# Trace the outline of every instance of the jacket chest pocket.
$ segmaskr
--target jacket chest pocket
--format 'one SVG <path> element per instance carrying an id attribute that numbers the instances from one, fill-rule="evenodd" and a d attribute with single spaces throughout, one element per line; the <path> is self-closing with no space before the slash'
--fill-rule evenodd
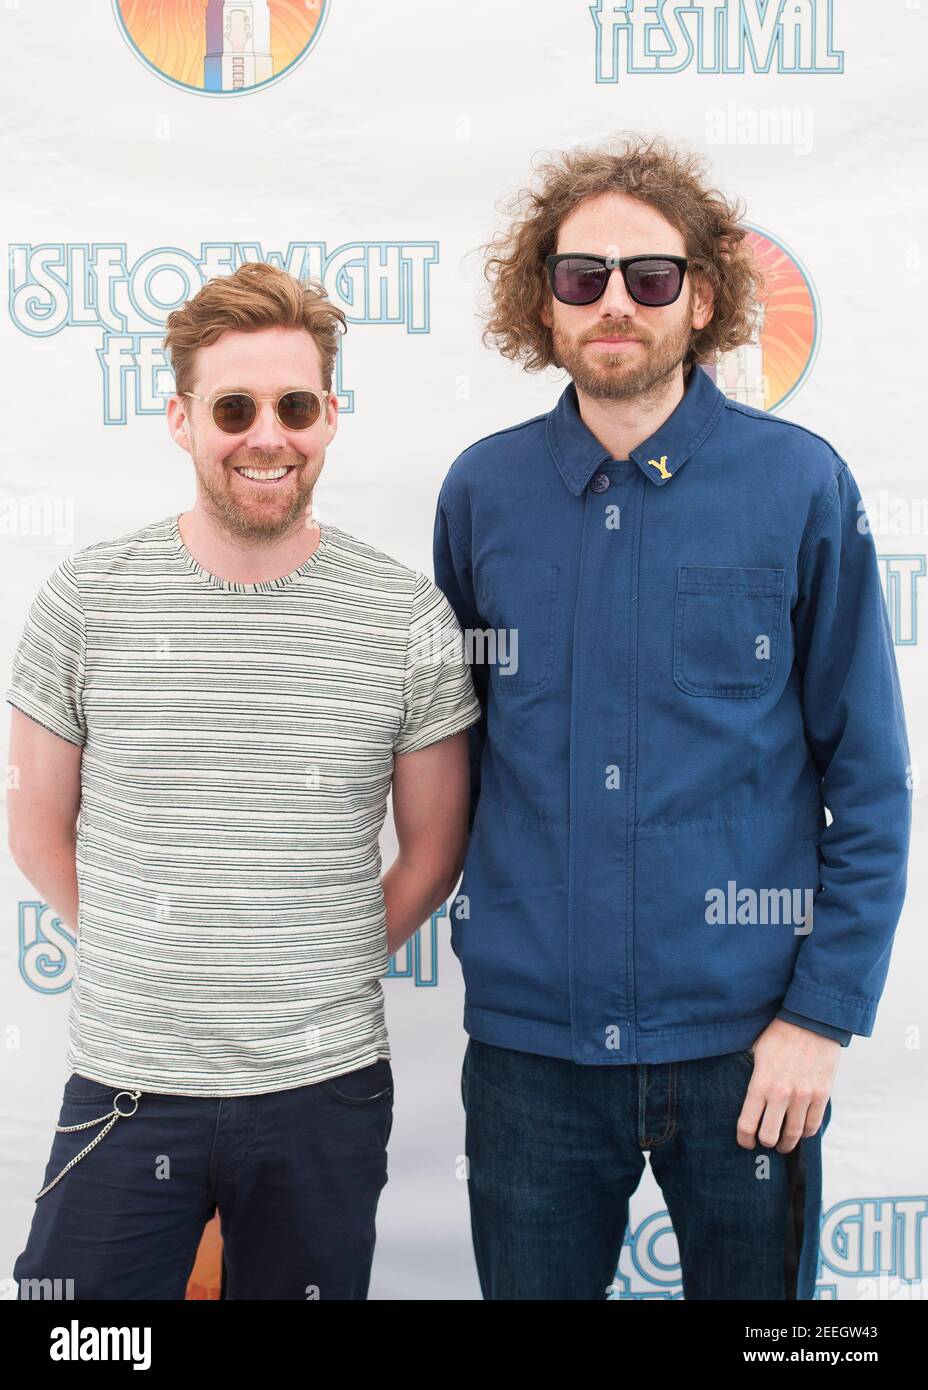
<path id="1" fill-rule="evenodd" d="M 769 689 L 775 675 L 781 628 L 785 571 L 781 569 L 710 566 L 678 566 L 674 624 L 673 674 L 676 685 L 690 695 L 754 699 Z"/>
<path id="2" fill-rule="evenodd" d="M 509 694 L 535 693 L 545 688 L 550 681 L 556 641 L 558 566 L 546 560 L 494 559 L 486 562 L 477 573 L 477 597 L 482 620 L 489 629 L 485 651 L 493 687 L 504 698 Z"/>

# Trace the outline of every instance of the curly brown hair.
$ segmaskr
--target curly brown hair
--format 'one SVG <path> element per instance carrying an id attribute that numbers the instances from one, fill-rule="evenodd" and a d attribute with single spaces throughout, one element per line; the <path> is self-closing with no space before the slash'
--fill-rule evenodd
<path id="1" fill-rule="evenodd" d="M 264 262 L 244 262 L 232 275 L 212 277 L 189 301 L 168 315 L 163 346 L 169 357 L 175 377 L 175 390 L 179 394 L 193 389 L 195 378 L 195 357 L 197 349 L 214 343 L 226 330 L 250 331 L 271 327 L 302 327 L 311 334 L 319 351 L 324 389 L 330 391 L 339 339 L 347 329 L 346 314 L 328 299 L 323 284 L 309 277 L 303 280 Z"/>
<path id="2" fill-rule="evenodd" d="M 703 329 L 695 330 L 683 365 L 685 374 L 692 364 L 750 341 L 755 318 L 755 305 L 764 283 L 740 222 L 745 207 L 708 185 L 705 163 L 699 155 L 671 145 L 665 138 L 623 131 L 595 148 L 582 147 L 550 156 L 535 169 L 541 181 L 518 192 L 504 207 L 511 217 L 509 225 L 481 248 L 486 255 L 484 273 L 490 288 L 490 308 L 481 315 L 488 321 L 481 340 L 532 372 L 554 364 L 552 332 L 542 321 L 540 310 L 552 300 L 544 260 L 556 251 L 558 230 L 565 218 L 583 201 L 610 192 L 625 193 L 654 208 L 683 234 L 690 272 L 703 278 L 713 296 L 713 315 Z"/>

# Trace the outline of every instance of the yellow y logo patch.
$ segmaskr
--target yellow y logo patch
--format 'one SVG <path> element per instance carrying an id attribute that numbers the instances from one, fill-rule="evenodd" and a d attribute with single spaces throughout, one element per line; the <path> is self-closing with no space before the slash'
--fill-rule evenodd
<path id="1" fill-rule="evenodd" d="M 648 459 L 648 464 L 658 469 L 662 479 L 668 479 L 673 477 L 666 467 L 667 456 L 663 455 L 659 462 L 652 459 Z"/>

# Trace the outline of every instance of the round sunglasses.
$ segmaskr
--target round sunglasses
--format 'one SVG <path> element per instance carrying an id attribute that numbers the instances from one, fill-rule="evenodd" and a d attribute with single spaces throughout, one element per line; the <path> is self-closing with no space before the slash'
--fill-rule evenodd
<path id="1" fill-rule="evenodd" d="M 179 394 L 197 399 L 209 405 L 212 420 L 218 429 L 228 434 L 239 434 L 248 430 L 257 418 L 259 403 L 265 400 L 274 400 L 275 415 L 281 425 L 288 430 L 300 431 L 311 427 L 320 417 L 324 400 L 332 393 L 324 391 L 320 395 L 310 389 L 291 389 L 277 395 L 256 395 L 243 391 L 227 392 L 205 397 L 189 391 Z"/>
<path id="2" fill-rule="evenodd" d="M 621 258 L 590 253 L 562 253 L 545 257 L 552 294 L 561 302 L 572 305 L 586 305 L 596 302 L 604 294 L 610 275 L 615 268 L 621 271 L 627 292 L 634 302 L 649 307 L 663 307 L 672 303 L 679 297 L 688 263 L 687 258 L 674 255 L 639 255 Z"/>

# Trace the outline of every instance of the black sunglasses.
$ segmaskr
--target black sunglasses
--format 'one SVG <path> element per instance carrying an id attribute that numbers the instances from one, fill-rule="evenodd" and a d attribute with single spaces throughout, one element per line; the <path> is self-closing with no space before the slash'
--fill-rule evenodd
<path id="1" fill-rule="evenodd" d="M 552 293 L 561 302 L 572 305 L 589 305 L 602 297 L 613 269 L 620 269 L 627 292 L 636 303 L 650 307 L 663 307 L 672 303 L 679 297 L 688 263 L 687 258 L 674 255 L 637 255 L 623 258 L 586 253 L 563 253 L 546 256 L 546 265 Z"/>

